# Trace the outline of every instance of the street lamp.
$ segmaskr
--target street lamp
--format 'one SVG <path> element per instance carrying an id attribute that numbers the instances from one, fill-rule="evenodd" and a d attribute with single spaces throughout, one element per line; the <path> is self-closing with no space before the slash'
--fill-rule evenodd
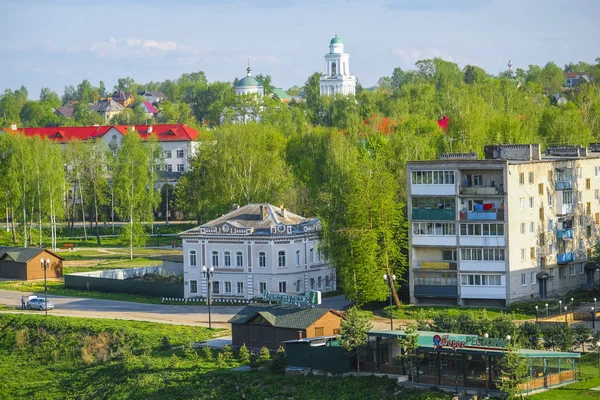
<path id="1" fill-rule="evenodd" d="M 392 287 L 392 282 L 396 280 L 396 276 L 392 274 L 389 278 L 387 274 L 383 274 L 384 281 L 388 282 L 389 287 L 390 291 L 390 329 L 393 330 L 393 323 L 392 304 L 392 292 L 393 288 Z"/>
<path id="2" fill-rule="evenodd" d="M 48 314 L 47 291 L 47 279 L 46 272 L 48 267 L 50 267 L 50 259 L 48 258 L 44 259 L 43 256 L 40 260 L 41 266 L 43 268 L 44 272 L 44 278 L 45 298 L 45 311 L 46 317 Z"/>
<path id="3" fill-rule="evenodd" d="M 574 298 L 571 298 L 572 313 L 574 310 Z"/>
<path id="4" fill-rule="evenodd" d="M 546 311 L 546 318 L 548 318 L 548 310 L 549 304 L 547 303 L 545 303 Z"/>
<path id="5" fill-rule="evenodd" d="M 506 339 L 509 343 L 511 339 L 511 335 L 507 335 L 506 338 Z"/>
<path id="6" fill-rule="evenodd" d="M 595 317 L 596 313 L 595 311 L 595 307 L 591 307 L 592 321 L 592 327 L 594 331 L 595 328 Z"/>
<path id="7" fill-rule="evenodd" d="M 214 271 L 214 267 L 212 266 L 207 270 L 206 266 L 203 266 L 202 269 L 203 276 L 206 278 L 207 282 L 207 301 L 209 317 L 209 329 L 212 329 L 211 320 L 211 279 L 213 275 Z"/>
<path id="8" fill-rule="evenodd" d="M 567 313 L 568 307 L 566 306 L 564 307 L 565 313 L 565 322 L 569 323 L 568 322 L 568 311 Z"/>
<path id="9" fill-rule="evenodd" d="M 596 304 L 597 298 L 592 299 L 594 300 L 594 309 L 596 309 Z"/>
<path id="10" fill-rule="evenodd" d="M 538 307 L 537 305 L 535 306 L 536 312 L 536 324 L 538 321 Z"/>
<path id="11" fill-rule="evenodd" d="M 160 247 L 160 229 L 158 226 L 156 230 L 157 234 L 157 247 Z"/>

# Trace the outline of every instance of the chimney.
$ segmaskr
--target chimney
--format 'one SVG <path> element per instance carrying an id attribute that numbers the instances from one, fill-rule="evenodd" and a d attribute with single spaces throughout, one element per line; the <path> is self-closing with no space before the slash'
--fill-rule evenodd
<path id="1" fill-rule="evenodd" d="M 304 331 L 300 330 L 298 332 L 297 330 L 298 336 L 298 340 L 303 340 L 303 332 Z"/>
<path id="2" fill-rule="evenodd" d="M 261 220 L 263 220 L 267 217 L 268 211 L 267 205 L 265 204 L 261 204 L 260 206 L 260 210 Z"/>
<path id="3" fill-rule="evenodd" d="M 234 203 L 233 205 L 232 203 L 232 207 L 231 209 L 232 211 L 236 210 L 240 208 L 238 204 Z"/>
<path id="4" fill-rule="evenodd" d="M 149 125 L 147 131 L 148 135 L 149 134 L 153 132 L 153 128 L 152 125 Z"/>
<path id="5" fill-rule="evenodd" d="M 284 206 L 282 205 L 280 205 L 281 215 L 284 219 L 286 215 L 286 210 Z"/>
<path id="6" fill-rule="evenodd" d="M 10 127 L 11 130 L 16 131 L 17 129 L 17 125 L 15 124 L 11 124 Z"/>

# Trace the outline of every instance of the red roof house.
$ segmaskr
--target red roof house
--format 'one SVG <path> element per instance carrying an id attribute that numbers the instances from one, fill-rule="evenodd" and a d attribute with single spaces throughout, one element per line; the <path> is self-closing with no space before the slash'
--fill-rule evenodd
<path id="1" fill-rule="evenodd" d="M 438 126 L 443 130 L 441 131 L 446 131 L 448 127 L 450 120 L 447 116 L 444 115 L 440 120 L 437 120 L 437 122 Z"/>

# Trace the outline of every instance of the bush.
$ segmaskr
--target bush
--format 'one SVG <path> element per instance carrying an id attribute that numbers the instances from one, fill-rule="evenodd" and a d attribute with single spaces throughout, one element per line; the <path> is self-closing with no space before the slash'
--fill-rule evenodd
<path id="1" fill-rule="evenodd" d="M 163 336 L 161 340 L 161 344 L 163 349 L 165 350 L 169 350 L 171 347 L 170 339 L 168 337 L 164 336 Z"/>
<path id="2" fill-rule="evenodd" d="M 213 361 L 214 359 L 213 353 L 212 350 L 208 344 L 206 344 L 206 345 L 203 349 L 203 356 L 206 361 Z"/>
<path id="3" fill-rule="evenodd" d="M 267 362 L 271 359 L 270 352 L 268 348 L 263 346 L 260 351 L 258 358 L 258 362 L 261 364 L 263 364 Z"/>
<path id="4" fill-rule="evenodd" d="M 250 353 L 244 342 L 244 344 L 240 347 L 239 351 L 238 356 L 239 361 L 243 363 L 248 363 L 250 360 Z"/>
<path id="5" fill-rule="evenodd" d="M 230 346 L 229 345 L 225 345 L 222 349 L 221 352 L 226 362 L 229 362 L 232 358 L 233 360 L 233 352 Z"/>
<path id="6" fill-rule="evenodd" d="M 226 363 L 225 356 L 223 352 L 219 352 L 217 356 L 217 366 L 220 368 L 224 368 L 226 367 Z"/>
<path id="7" fill-rule="evenodd" d="M 256 353 L 252 352 L 250 355 L 250 361 L 249 365 L 252 371 L 257 371 L 260 365 L 259 363 L 258 356 Z"/>
<path id="8" fill-rule="evenodd" d="M 284 348 L 280 346 L 277 351 L 274 358 L 272 360 L 269 365 L 269 369 L 274 372 L 278 372 L 282 373 L 285 372 L 286 362 L 286 356 Z"/>

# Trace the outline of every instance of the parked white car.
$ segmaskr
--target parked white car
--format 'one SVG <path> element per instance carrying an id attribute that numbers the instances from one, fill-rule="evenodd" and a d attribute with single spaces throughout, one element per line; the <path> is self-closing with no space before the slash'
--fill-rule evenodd
<path id="1" fill-rule="evenodd" d="M 54 309 L 54 305 L 49 299 L 46 304 L 46 302 L 44 298 L 30 297 L 27 306 L 28 309 L 46 310 L 46 307 L 49 311 L 50 310 Z"/>

